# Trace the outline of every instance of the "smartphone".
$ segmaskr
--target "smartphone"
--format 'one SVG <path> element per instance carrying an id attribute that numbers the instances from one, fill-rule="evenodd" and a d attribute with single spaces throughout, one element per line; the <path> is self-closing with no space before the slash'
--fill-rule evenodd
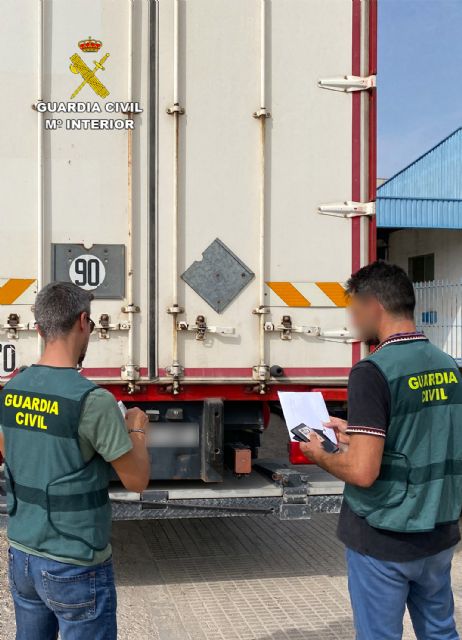
<path id="1" fill-rule="evenodd" d="M 335 453 L 339 451 L 339 447 L 328 438 L 327 438 L 322 430 L 318 429 L 311 428 L 306 425 L 302 423 L 291 429 L 295 439 L 300 442 L 310 442 L 310 434 L 315 434 L 319 435 L 322 439 L 322 446 L 325 451 L 329 453 Z"/>

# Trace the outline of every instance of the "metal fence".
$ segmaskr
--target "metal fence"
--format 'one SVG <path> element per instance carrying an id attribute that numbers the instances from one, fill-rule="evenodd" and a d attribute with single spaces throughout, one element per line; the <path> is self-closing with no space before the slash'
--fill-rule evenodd
<path id="1" fill-rule="evenodd" d="M 458 283 L 443 281 L 415 283 L 416 303 L 416 322 L 418 330 L 422 330 L 432 342 L 455 358 L 458 362 L 462 363 L 462 282 Z"/>

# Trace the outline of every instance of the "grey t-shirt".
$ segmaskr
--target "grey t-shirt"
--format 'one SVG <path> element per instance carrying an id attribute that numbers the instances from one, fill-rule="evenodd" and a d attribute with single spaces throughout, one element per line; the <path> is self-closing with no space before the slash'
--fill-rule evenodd
<path id="1" fill-rule="evenodd" d="M 90 393 L 86 398 L 78 430 L 80 446 L 84 460 L 87 461 L 92 458 L 95 452 L 102 456 L 107 462 L 112 462 L 132 449 L 132 443 L 127 431 L 125 421 L 114 397 L 110 392 L 102 388 L 98 388 Z"/>

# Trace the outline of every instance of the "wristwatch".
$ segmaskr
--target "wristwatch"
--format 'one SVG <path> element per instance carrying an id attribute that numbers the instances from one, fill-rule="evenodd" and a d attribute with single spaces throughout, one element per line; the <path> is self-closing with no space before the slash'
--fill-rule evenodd
<path id="1" fill-rule="evenodd" d="M 136 428 L 130 428 L 129 430 L 128 428 L 128 433 L 141 433 L 146 434 L 146 431 L 144 429 Z"/>

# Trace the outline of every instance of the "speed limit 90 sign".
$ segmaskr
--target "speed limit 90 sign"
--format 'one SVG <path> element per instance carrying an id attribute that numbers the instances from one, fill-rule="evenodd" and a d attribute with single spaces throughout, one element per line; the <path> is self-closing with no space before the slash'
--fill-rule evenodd
<path id="1" fill-rule="evenodd" d="M 125 295 L 126 274 L 125 255 L 125 244 L 94 244 L 89 247 L 79 244 L 59 244 L 52 244 L 52 280 L 70 282 L 91 293 L 95 299 L 106 299 L 123 300 Z"/>
<path id="2" fill-rule="evenodd" d="M 69 273 L 70 281 L 85 290 L 91 291 L 97 288 L 104 282 L 106 275 L 106 270 L 103 262 L 96 256 L 89 254 L 82 254 L 74 259 L 70 264 Z"/>

